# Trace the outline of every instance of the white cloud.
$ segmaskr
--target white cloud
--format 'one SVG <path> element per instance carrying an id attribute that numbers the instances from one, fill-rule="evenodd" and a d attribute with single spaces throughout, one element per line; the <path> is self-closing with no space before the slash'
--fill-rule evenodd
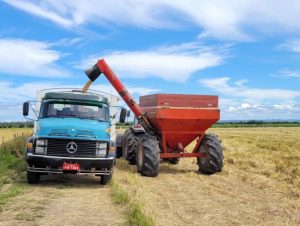
<path id="1" fill-rule="evenodd" d="M 300 39 L 294 39 L 296 40 L 291 40 L 281 44 L 280 46 L 279 44 L 279 48 L 281 49 L 284 49 L 290 51 L 300 53 Z"/>
<path id="2" fill-rule="evenodd" d="M 293 111 L 295 110 L 300 111 L 300 105 L 292 104 L 276 104 L 272 106 L 274 107 L 274 108 L 278 110 L 281 110 L 285 111 L 285 110 L 289 111 Z"/>
<path id="3" fill-rule="evenodd" d="M 247 103 L 243 103 L 241 106 L 241 108 L 246 109 L 250 108 L 251 106 L 251 105 Z"/>
<path id="4" fill-rule="evenodd" d="M 50 43 L 50 46 L 71 46 L 76 44 L 77 46 L 80 45 L 80 46 L 83 44 L 78 44 L 84 40 L 84 38 L 82 37 L 77 37 L 75 38 L 64 38 L 52 43 Z"/>
<path id="5" fill-rule="evenodd" d="M 64 77 L 68 76 L 68 72 L 60 67 L 56 63 L 61 57 L 61 53 L 55 50 L 50 49 L 50 45 L 44 42 L 28 40 L 20 39 L 0 39 L 0 72 L 3 73 L 15 75 L 23 75 L 41 77 L 53 78 L 60 77 Z"/>
<path id="6" fill-rule="evenodd" d="M 300 110 L 300 104 L 285 104 L 263 105 L 251 105 L 247 103 L 244 103 L 240 105 L 230 106 L 222 106 L 221 111 L 221 119 L 226 120 L 252 120 L 250 119 L 259 120 L 295 120 L 299 120 Z"/>
<path id="7" fill-rule="evenodd" d="M 55 11 L 50 9 L 46 6 L 48 4 L 44 4 L 47 2 L 26 1 L 20 0 L 2 0 L 5 2 L 21 10 L 23 10 L 36 16 L 51 20 L 51 21 L 56 23 L 65 27 L 69 27 L 72 26 L 72 20 L 64 18 L 64 17 L 58 15 Z"/>
<path id="8" fill-rule="evenodd" d="M 285 79 L 289 78 L 293 79 L 292 78 L 300 79 L 300 72 L 298 71 L 296 71 L 288 69 L 282 69 L 284 70 L 280 70 L 277 74 L 272 74 L 269 76 L 273 77 Z"/>
<path id="9" fill-rule="evenodd" d="M 225 52 L 226 47 L 217 49 L 206 47 L 196 43 L 185 43 L 174 46 L 163 46 L 158 48 L 141 51 L 124 51 L 112 52 L 104 55 L 103 57 L 107 62 L 120 76 L 134 78 L 158 77 L 170 81 L 185 82 L 194 72 L 221 64 L 225 57 Z M 90 56 L 78 64 L 77 67 L 81 69 L 85 69 L 91 67 L 91 65 L 95 64 L 99 56 Z"/>
<path id="10" fill-rule="evenodd" d="M 283 100 L 285 101 L 292 100 L 300 96 L 300 91 L 291 90 L 285 89 L 272 89 L 252 88 L 244 85 L 246 81 L 240 82 L 236 82 L 235 85 L 229 85 L 230 77 L 220 77 L 222 78 L 206 79 L 202 79 L 198 81 L 201 85 L 212 89 L 227 96 L 234 97 L 238 97 L 256 104 L 265 101 Z"/>
<path id="11" fill-rule="evenodd" d="M 121 25 L 127 25 L 148 28 L 175 28 L 177 29 L 186 25 L 191 26 L 198 26 L 202 37 L 212 36 L 221 39 L 245 40 L 253 38 L 252 35 L 256 32 L 263 34 L 286 33 L 294 33 L 299 34 L 300 26 L 299 22 L 300 20 L 300 2 L 296 0 L 287 1 L 283 0 L 274 1 L 268 0 L 264 1 L 256 0 L 233 0 L 229 1 L 217 0 L 191 0 L 187 1 L 177 0 L 153 0 L 149 1 L 123 0 L 106 1 L 90 0 L 89 1 L 83 0 L 72 1 L 64 0 L 45 0 L 41 1 L 33 0 L 4 0 L 6 3 L 39 17 L 50 20 L 65 27 L 71 27 L 83 25 L 89 23 L 97 24 L 102 26 Z M 252 31 L 247 33 L 247 29 Z"/>
<path id="12" fill-rule="evenodd" d="M 203 79 L 198 81 L 201 85 L 209 88 L 221 94 L 220 102 L 221 116 L 221 120 L 246 120 L 255 119 L 259 120 L 278 119 L 299 119 L 300 111 L 300 105 L 297 103 L 296 98 L 300 97 L 300 91 L 281 89 L 272 89 L 252 88 L 247 85 L 247 80 L 240 80 L 230 83 L 230 78 L 226 77 L 220 77 L 222 78 L 208 79 Z"/>

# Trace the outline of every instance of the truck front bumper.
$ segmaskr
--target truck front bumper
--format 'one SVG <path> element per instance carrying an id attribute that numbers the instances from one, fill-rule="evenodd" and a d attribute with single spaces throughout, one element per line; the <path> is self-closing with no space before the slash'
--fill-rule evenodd
<path id="1" fill-rule="evenodd" d="M 61 173 L 66 173 L 62 168 L 64 162 L 69 163 L 76 163 L 80 164 L 80 170 L 72 173 L 84 174 L 105 175 L 109 175 L 111 174 L 115 159 L 114 157 L 100 158 L 68 157 L 54 156 L 40 155 L 36 155 L 29 152 L 26 157 L 27 165 L 27 170 L 31 172 L 48 173 L 60 174 Z"/>

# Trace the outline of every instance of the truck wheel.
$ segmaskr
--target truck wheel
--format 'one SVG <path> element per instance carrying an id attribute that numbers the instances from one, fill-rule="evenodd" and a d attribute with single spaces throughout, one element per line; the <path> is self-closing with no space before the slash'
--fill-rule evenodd
<path id="1" fill-rule="evenodd" d="M 205 153 L 206 157 L 197 158 L 197 163 L 199 166 L 199 171 L 204 174 L 212 174 L 221 171 L 223 166 L 223 161 L 224 157 L 223 152 L 223 148 L 221 145 L 220 141 L 216 135 L 214 134 L 206 134 L 201 142 L 199 149 L 199 152 L 204 153 Z"/>
<path id="2" fill-rule="evenodd" d="M 116 157 L 118 160 L 121 156 L 122 158 L 122 147 L 117 147 L 116 150 Z"/>
<path id="3" fill-rule="evenodd" d="M 115 145 L 116 149 L 116 158 L 118 159 L 123 156 L 122 154 L 123 138 L 123 134 L 118 133 L 116 139 Z"/>
<path id="4" fill-rule="evenodd" d="M 142 175 L 150 177 L 154 177 L 158 175 L 160 160 L 160 151 L 158 141 L 152 136 L 145 134 L 146 135 L 142 135 L 139 144 L 137 152 L 137 168 L 138 172 Z"/>
<path id="5" fill-rule="evenodd" d="M 100 183 L 103 185 L 107 185 L 105 184 L 109 183 L 112 178 L 112 174 L 114 173 L 109 174 L 111 175 L 101 175 L 100 178 Z"/>
<path id="6" fill-rule="evenodd" d="M 28 184 L 37 184 L 39 182 L 40 178 L 40 174 L 35 172 L 31 172 L 27 170 L 27 180 Z"/>
<path id="7" fill-rule="evenodd" d="M 123 158 L 128 161 L 131 165 L 136 165 L 136 152 L 139 138 L 135 135 L 131 129 L 130 128 L 125 131 L 123 139 Z"/>

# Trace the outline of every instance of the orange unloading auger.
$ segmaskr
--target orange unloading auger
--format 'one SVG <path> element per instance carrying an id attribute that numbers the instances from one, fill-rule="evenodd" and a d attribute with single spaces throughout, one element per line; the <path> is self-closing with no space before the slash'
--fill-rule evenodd
<path id="1" fill-rule="evenodd" d="M 112 85 L 122 98 L 137 118 L 142 125 L 148 132 L 153 131 L 153 128 L 147 118 L 143 116 L 142 110 L 122 83 L 109 66 L 104 59 L 100 59 L 92 68 L 85 70 L 86 75 L 88 76 L 89 80 L 84 87 L 82 91 L 86 92 L 92 83 L 103 73 Z"/>

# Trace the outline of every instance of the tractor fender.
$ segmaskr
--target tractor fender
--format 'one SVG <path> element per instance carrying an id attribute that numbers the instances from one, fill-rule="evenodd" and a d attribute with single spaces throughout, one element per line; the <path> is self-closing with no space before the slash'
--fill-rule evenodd
<path id="1" fill-rule="evenodd" d="M 135 134 L 146 134 L 146 132 L 143 126 L 139 124 L 137 124 L 135 125 L 130 127 L 130 128 L 133 132 Z"/>

